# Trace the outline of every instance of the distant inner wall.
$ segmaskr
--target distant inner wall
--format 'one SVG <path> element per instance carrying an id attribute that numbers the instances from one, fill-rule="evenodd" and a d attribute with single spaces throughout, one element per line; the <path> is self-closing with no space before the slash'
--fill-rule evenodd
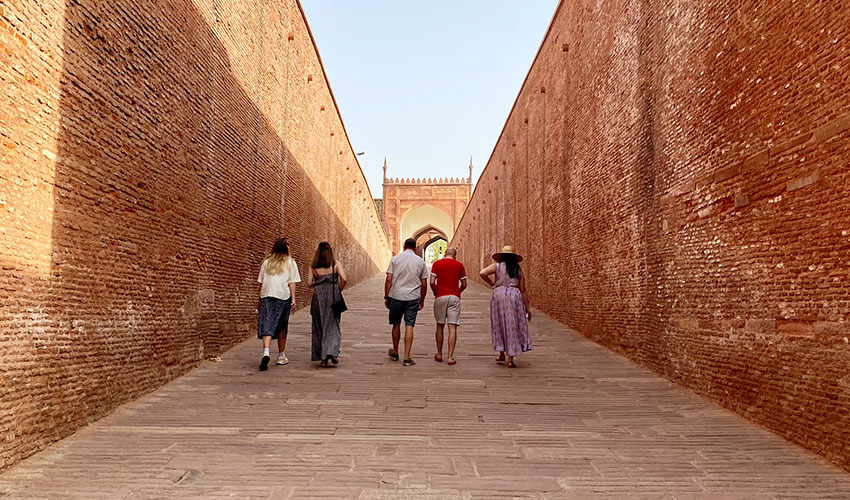
<path id="1" fill-rule="evenodd" d="M 491 261 L 490 254 L 510 243 L 522 253 L 533 305 L 602 344 L 850 470 L 850 204 L 850 91 L 850 12 L 842 2 L 817 2 L 804 8 L 791 2 L 720 3 L 703 1 L 652 2 L 623 0 L 604 2 L 562 1 L 452 242 L 471 275 Z"/>
<path id="2" fill-rule="evenodd" d="M 353 283 L 372 276 L 386 265 L 391 253 L 370 192 L 351 148 L 301 8 L 295 0 L 269 2 L 44 0 L 39 2 L 4 2 L 0 8 L 0 234 L 0 470 L 113 410 L 118 405 L 151 390 L 255 333 L 259 266 L 276 238 L 285 236 L 304 277 L 317 242 L 329 240 Z M 297 297 L 301 307 L 308 303 L 309 291 L 301 285 Z"/>

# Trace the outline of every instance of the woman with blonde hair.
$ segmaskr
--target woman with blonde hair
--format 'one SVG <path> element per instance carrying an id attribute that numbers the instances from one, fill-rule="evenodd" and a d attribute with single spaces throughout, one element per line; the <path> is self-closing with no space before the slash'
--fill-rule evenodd
<path id="1" fill-rule="evenodd" d="M 334 255 L 331 245 L 327 242 L 321 242 L 314 255 L 311 265 L 311 271 L 307 285 L 314 289 L 311 303 L 312 329 L 312 361 L 320 361 L 321 367 L 327 367 L 329 361 L 335 365 L 339 362 L 338 358 L 340 351 L 341 338 L 340 323 L 341 310 L 338 306 L 335 310 L 334 304 L 342 301 L 341 293 L 346 284 L 346 276 L 341 264 L 334 259 Z"/>
<path id="2" fill-rule="evenodd" d="M 515 367 L 514 357 L 532 348 L 527 322 L 531 319 L 528 296 L 526 292 L 526 280 L 519 263 L 523 258 L 510 246 L 506 246 L 500 251 L 491 256 L 497 262 L 480 271 L 480 275 L 487 284 L 495 287 L 490 305 L 491 329 L 494 350 L 500 353 L 497 362 L 505 362 L 507 354 L 507 365 L 510 369 Z M 495 284 L 490 278 L 495 274 Z"/>
<path id="3" fill-rule="evenodd" d="M 285 354 L 286 339 L 288 332 L 288 323 L 290 312 L 295 306 L 295 284 L 301 281 L 300 276 L 296 262 L 290 255 L 286 237 L 276 240 L 270 253 L 262 263 L 258 278 L 260 285 L 260 298 L 258 320 L 258 337 L 263 341 L 263 354 L 259 368 L 262 372 L 267 370 L 270 359 L 270 346 L 272 340 L 277 339 L 279 351 L 276 365 L 286 365 L 289 361 Z"/>

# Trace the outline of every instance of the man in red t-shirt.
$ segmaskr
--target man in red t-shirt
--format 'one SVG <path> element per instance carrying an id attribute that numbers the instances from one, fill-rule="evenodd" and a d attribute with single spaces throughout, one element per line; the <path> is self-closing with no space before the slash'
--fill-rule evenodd
<path id="1" fill-rule="evenodd" d="M 467 286 L 466 272 L 462 263 L 456 260 L 457 252 L 455 248 L 446 248 L 445 257 L 435 262 L 432 267 L 430 278 L 430 286 L 435 296 L 434 311 L 436 322 L 436 339 L 437 353 L 434 357 L 435 361 L 442 362 L 442 351 L 445 325 L 448 324 L 449 335 L 448 344 L 448 365 L 454 365 L 457 361 L 453 358 L 457 337 L 457 327 L 460 322 L 460 295 Z"/>

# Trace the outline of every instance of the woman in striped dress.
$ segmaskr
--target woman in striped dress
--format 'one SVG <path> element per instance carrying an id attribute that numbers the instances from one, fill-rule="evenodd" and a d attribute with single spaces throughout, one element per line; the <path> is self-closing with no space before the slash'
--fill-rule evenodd
<path id="1" fill-rule="evenodd" d="M 516 367 L 514 357 L 533 348 L 527 325 L 531 315 L 525 283 L 525 277 L 519 264 L 523 260 L 510 245 L 505 247 L 491 257 L 497 262 L 480 271 L 480 275 L 487 284 L 495 287 L 490 306 L 491 327 L 494 350 L 500 353 L 497 362 L 507 361 L 508 368 Z M 495 283 L 491 277 L 495 275 Z"/>

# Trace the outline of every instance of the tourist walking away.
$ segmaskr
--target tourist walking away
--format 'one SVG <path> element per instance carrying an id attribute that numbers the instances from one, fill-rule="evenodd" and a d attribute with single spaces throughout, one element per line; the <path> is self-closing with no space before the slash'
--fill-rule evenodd
<path id="1" fill-rule="evenodd" d="M 531 320 L 531 314 L 526 287 L 526 278 L 519 264 L 524 259 L 510 246 L 505 246 L 501 251 L 491 255 L 496 262 L 481 271 L 480 276 L 489 286 L 495 286 L 490 305 L 491 329 L 494 350 L 500 353 L 497 362 L 507 361 L 507 366 L 512 369 L 516 366 L 514 357 L 533 348 L 529 334 L 527 322 Z M 495 284 L 490 277 L 495 275 Z"/>
<path id="2" fill-rule="evenodd" d="M 312 317 L 312 348 L 311 361 L 320 361 L 320 366 L 327 367 L 329 362 L 336 366 L 339 362 L 341 340 L 340 319 L 342 311 L 339 307 L 333 305 L 340 303 L 342 296 L 342 292 L 346 284 L 346 276 L 341 264 L 335 260 L 331 245 L 327 242 L 321 242 L 314 255 L 311 265 L 311 272 L 308 278 L 308 284 L 313 290 L 310 312 Z"/>
<path id="3" fill-rule="evenodd" d="M 278 339 L 278 350 L 277 365 L 286 365 L 289 361 L 285 355 L 286 340 L 288 332 L 288 323 L 291 310 L 295 305 L 295 284 L 301 281 L 297 265 L 295 261 L 290 255 L 286 238 L 280 238 L 275 242 L 269 255 L 262 263 L 258 278 L 260 285 L 260 298 L 258 320 L 258 337 L 263 341 L 263 353 L 259 367 L 261 371 L 267 370 L 270 359 L 271 340 Z"/>
<path id="4" fill-rule="evenodd" d="M 451 247 L 446 249 L 444 258 L 438 260 L 431 266 L 430 285 L 435 296 L 434 307 L 434 312 L 436 323 L 436 353 L 434 357 L 435 361 L 442 362 L 444 331 L 448 327 L 448 365 L 456 365 L 454 355 L 457 338 L 457 329 L 460 323 L 461 305 L 460 295 L 467 286 L 467 278 L 465 269 L 462 263 L 457 260 L 457 250 Z"/>
<path id="5" fill-rule="evenodd" d="M 385 291 L 385 305 L 389 310 L 389 322 L 392 326 L 393 347 L 389 349 L 388 354 L 392 360 L 398 360 L 400 356 L 398 350 L 401 332 L 400 325 L 403 318 L 405 325 L 405 337 L 403 365 L 408 366 L 416 365 L 411 356 L 411 352 L 414 336 L 414 328 L 418 311 L 423 308 L 427 290 L 428 271 L 424 260 L 415 253 L 416 241 L 409 237 L 404 243 L 404 251 L 393 257 L 386 272 Z"/>

